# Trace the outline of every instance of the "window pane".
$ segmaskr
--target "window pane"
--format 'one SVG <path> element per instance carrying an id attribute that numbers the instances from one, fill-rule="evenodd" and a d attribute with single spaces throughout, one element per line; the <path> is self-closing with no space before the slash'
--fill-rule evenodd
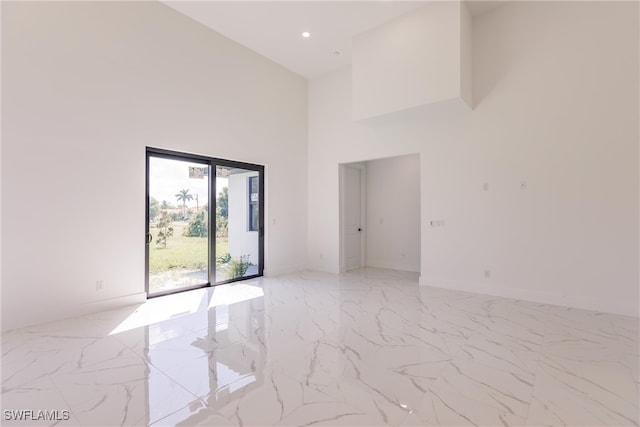
<path id="1" fill-rule="evenodd" d="M 260 224 L 258 204 L 259 200 L 259 172 L 235 167 L 218 166 L 216 185 L 216 193 L 217 212 L 216 222 L 219 227 L 219 236 L 216 245 L 216 278 L 217 282 L 237 279 L 243 277 L 252 276 L 259 273 L 259 241 L 260 237 L 258 232 Z M 224 240 L 224 246 L 220 243 Z"/>
<path id="2" fill-rule="evenodd" d="M 249 211 L 249 231 L 259 231 L 259 213 L 258 208 L 259 196 L 258 177 L 254 176 L 249 178 L 249 205 L 248 203 Z"/>
<path id="3" fill-rule="evenodd" d="M 204 164 L 151 156 L 149 160 L 149 242 L 148 246 L 149 266 L 149 295 L 179 290 L 188 287 L 207 284 L 209 280 L 208 209 L 207 201 L 209 190 L 209 166 Z"/>

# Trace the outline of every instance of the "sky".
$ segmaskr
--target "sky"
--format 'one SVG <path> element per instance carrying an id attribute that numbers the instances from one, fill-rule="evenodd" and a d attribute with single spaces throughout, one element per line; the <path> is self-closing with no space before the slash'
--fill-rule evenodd
<path id="1" fill-rule="evenodd" d="M 178 202 L 174 195 L 183 189 L 188 189 L 190 194 L 194 195 L 194 199 L 187 202 L 187 207 L 196 207 L 195 195 L 197 194 L 199 198 L 199 205 L 201 206 L 207 203 L 208 187 L 208 179 L 189 178 L 189 166 L 202 167 L 207 167 L 205 165 L 177 160 L 159 158 L 151 156 L 149 160 L 149 178 L 150 176 L 149 186 L 150 196 L 161 202 L 165 200 L 177 207 L 182 206 L 182 202 Z M 218 193 L 221 188 L 228 185 L 228 178 L 216 178 Z"/>

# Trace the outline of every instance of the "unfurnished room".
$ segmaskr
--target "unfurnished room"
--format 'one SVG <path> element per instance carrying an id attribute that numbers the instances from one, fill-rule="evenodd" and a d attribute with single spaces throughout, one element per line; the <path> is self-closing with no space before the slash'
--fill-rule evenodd
<path id="1" fill-rule="evenodd" d="M 389 1 L 35 1 L 0 1 L 1 41 L 0 252 L 1 426 L 639 426 L 640 415 L 640 5 L 639 1 Z"/>

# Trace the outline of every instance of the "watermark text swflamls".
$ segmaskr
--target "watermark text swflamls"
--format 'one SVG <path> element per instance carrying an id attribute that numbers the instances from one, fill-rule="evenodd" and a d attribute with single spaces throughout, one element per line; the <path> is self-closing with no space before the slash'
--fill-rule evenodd
<path id="1" fill-rule="evenodd" d="M 42 410 L 20 409 L 18 410 L 3 410 L 3 416 L 5 421 L 66 421 L 70 419 L 70 410 Z"/>

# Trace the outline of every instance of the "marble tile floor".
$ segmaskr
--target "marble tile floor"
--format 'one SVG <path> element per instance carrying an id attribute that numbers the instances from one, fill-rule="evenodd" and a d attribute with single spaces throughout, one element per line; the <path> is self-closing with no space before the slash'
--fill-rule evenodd
<path id="1" fill-rule="evenodd" d="M 639 361 L 638 343 L 639 319 L 635 318 L 419 286 L 416 274 L 378 269 L 365 269 L 340 275 L 311 272 L 254 280 L 153 299 L 143 304 L 12 331 L 2 335 L 2 425 L 166 426 L 362 426 L 473 425 L 496 426 L 535 425 L 605 426 L 638 425 Z"/>

